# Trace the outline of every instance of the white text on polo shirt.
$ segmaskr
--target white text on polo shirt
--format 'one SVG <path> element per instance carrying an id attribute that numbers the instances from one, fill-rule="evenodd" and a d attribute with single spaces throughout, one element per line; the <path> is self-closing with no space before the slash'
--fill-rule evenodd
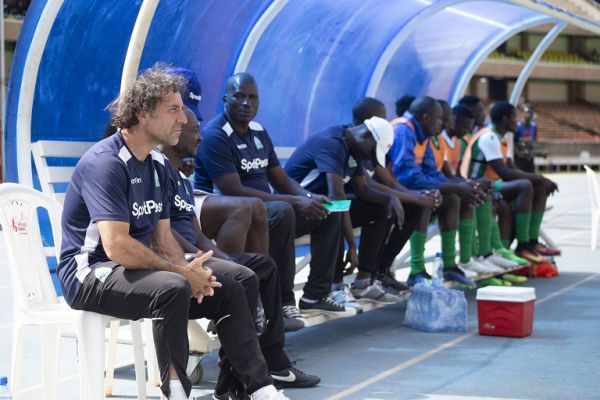
<path id="1" fill-rule="evenodd" d="M 193 210 L 193 205 L 189 203 L 179 196 L 179 194 L 176 194 L 174 198 L 174 207 L 181 211 L 184 210 L 187 212 L 189 212 Z"/>
<path id="2" fill-rule="evenodd" d="M 244 159 L 241 160 L 241 169 L 247 172 L 253 169 L 259 169 L 267 167 L 269 162 L 268 159 L 264 159 L 256 158 L 251 161 Z"/>
<path id="3" fill-rule="evenodd" d="M 140 205 L 136 202 L 133 203 L 132 208 L 133 206 L 132 215 L 135 217 L 139 218 L 144 215 L 149 215 L 153 213 L 158 213 L 162 212 L 162 208 L 163 206 L 162 202 L 158 203 L 153 200 L 148 200 Z"/>

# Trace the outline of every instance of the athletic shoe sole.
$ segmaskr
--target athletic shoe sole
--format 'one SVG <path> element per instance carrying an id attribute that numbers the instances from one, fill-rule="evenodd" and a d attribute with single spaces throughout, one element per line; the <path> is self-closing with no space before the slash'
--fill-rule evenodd
<path id="1" fill-rule="evenodd" d="M 327 315 L 339 317 L 349 317 L 358 314 L 356 309 L 349 308 L 344 311 L 335 311 L 320 309 L 300 309 L 302 313 L 307 316 L 322 315 Z"/>

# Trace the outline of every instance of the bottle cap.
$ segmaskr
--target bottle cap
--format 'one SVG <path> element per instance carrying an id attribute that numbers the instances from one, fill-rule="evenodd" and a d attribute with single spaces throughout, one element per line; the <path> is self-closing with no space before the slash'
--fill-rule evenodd
<path id="1" fill-rule="evenodd" d="M 8 378 L 5 376 L 0 376 L 0 385 L 7 385 L 8 383 Z"/>
<path id="2" fill-rule="evenodd" d="M 435 257 L 442 257 L 442 253 L 440 252 L 436 252 Z"/>

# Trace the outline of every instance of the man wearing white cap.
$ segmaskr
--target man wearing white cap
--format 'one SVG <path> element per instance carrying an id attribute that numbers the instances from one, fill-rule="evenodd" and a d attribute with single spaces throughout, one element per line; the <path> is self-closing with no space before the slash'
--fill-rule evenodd
<path id="1" fill-rule="evenodd" d="M 393 142 L 393 129 L 390 123 L 379 117 L 368 118 L 363 124 L 355 126 L 342 125 L 331 127 L 308 138 L 306 142 L 299 146 L 287 162 L 285 168 L 289 176 L 296 180 L 303 187 L 312 192 L 326 195 L 333 200 L 344 200 L 348 197 L 353 197 L 349 212 L 344 212 L 343 219 L 344 236 L 355 256 L 356 247 L 352 228 L 362 226 L 358 264 L 359 271 L 352 288 L 354 296 L 381 303 L 391 303 L 397 301 L 397 297 L 385 293 L 379 281 L 373 280 L 377 272 L 377 260 L 384 242 L 389 218 L 395 215 L 398 224 L 402 225 L 402 209 L 397 197 L 378 190 L 367 183 L 362 161 L 375 158 L 380 165 L 385 165 L 386 155 Z M 346 293 L 345 305 L 360 310 L 360 306 L 352 300 L 350 294 Z M 336 283 L 342 281 L 342 271 L 338 268 L 334 277 Z M 339 247 L 338 266 L 343 255 L 343 246 Z M 347 197 L 347 191 L 354 194 Z M 300 303 L 301 311 L 304 305 Z"/>

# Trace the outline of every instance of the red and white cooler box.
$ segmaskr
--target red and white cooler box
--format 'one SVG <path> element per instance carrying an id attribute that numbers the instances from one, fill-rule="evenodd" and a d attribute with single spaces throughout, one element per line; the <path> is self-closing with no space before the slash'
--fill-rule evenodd
<path id="1" fill-rule="evenodd" d="M 476 297 L 477 301 L 479 330 L 479 335 L 486 335 L 516 337 L 525 337 L 532 333 L 535 302 L 535 288 L 527 287 L 490 286 L 478 289 Z"/>

